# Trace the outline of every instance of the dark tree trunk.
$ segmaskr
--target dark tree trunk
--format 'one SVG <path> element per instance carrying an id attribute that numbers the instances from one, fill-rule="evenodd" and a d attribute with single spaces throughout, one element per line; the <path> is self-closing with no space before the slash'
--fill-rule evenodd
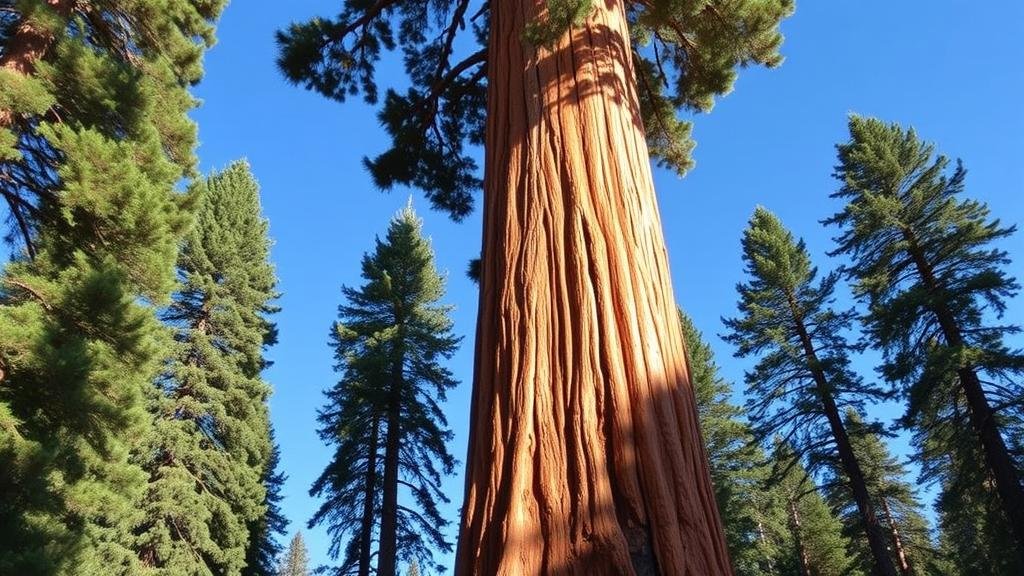
<path id="1" fill-rule="evenodd" d="M 458 576 L 565 575 L 730 575 L 732 571 L 711 482 L 675 303 L 639 107 L 624 3 L 620 0 L 594 3 L 592 13 L 549 48 L 532 47 L 524 39 L 525 25 L 540 16 L 546 0 L 509 0 L 491 3 L 481 285 L 466 486 L 455 571 Z"/>
<path id="2" fill-rule="evenodd" d="M 986 464 L 993 477 L 1004 510 L 1017 545 L 1016 554 L 1024 562 L 1024 488 L 1021 483 L 1019 471 L 1007 447 L 976 371 L 972 366 L 964 366 L 957 370 L 959 383 L 967 402 L 971 424 L 980 441 Z M 961 328 L 950 309 L 944 303 L 942 295 L 949 293 L 938 281 L 931 266 L 912 231 L 904 229 L 903 236 L 908 245 L 908 250 L 925 287 L 932 296 L 931 312 L 935 315 L 947 345 L 953 348 L 962 348 L 965 344 Z"/>
<path id="3" fill-rule="evenodd" d="M 369 576 L 371 567 L 371 554 L 373 529 L 376 519 L 374 503 L 377 489 L 377 458 L 379 431 L 379 416 L 375 413 L 372 419 L 370 434 L 370 444 L 368 450 L 367 473 L 364 488 L 364 502 L 360 530 L 360 543 L 358 561 L 358 576 Z"/>
<path id="4" fill-rule="evenodd" d="M 814 346 L 794 297 L 790 295 L 789 304 L 809 368 L 813 376 L 818 396 L 835 442 L 841 465 L 848 479 L 874 561 L 875 573 L 879 576 L 898 576 L 887 547 L 885 531 L 879 521 L 870 497 L 861 467 L 855 455 L 847 432 L 841 418 L 829 383 L 817 357 Z"/>
<path id="5" fill-rule="evenodd" d="M 392 374 L 393 380 L 386 407 L 386 433 L 384 449 L 381 513 L 381 522 L 377 571 L 377 576 L 396 576 L 397 554 L 398 487 L 401 439 L 400 421 L 401 417 L 401 404 L 403 379 L 401 362 L 397 362 Z"/>

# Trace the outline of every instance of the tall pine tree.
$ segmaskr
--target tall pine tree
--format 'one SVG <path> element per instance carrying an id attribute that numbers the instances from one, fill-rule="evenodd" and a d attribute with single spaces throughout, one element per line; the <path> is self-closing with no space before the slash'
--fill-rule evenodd
<path id="1" fill-rule="evenodd" d="M 267 316 L 275 311 L 276 276 L 269 260 L 268 224 L 260 211 L 259 190 L 247 164 L 239 161 L 195 186 L 198 205 L 195 223 L 182 248 L 178 268 L 181 284 L 163 318 L 175 330 L 175 356 L 152 404 L 156 431 L 140 456 L 151 477 L 143 506 L 145 520 L 138 530 L 138 553 L 145 566 L 166 574 L 240 574 L 245 563 L 251 528 L 267 516 L 265 478 L 271 464 L 272 449 L 266 401 L 271 389 L 260 377 L 265 364 L 264 347 L 273 343 L 277 332 Z"/>
<path id="2" fill-rule="evenodd" d="M 411 185 L 423 189 L 433 204 L 461 220 L 472 208 L 474 192 L 483 187 L 484 223 L 474 386 L 463 515 L 455 569 L 458 574 L 573 572 L 584 574 L 727 574 L 731 572 L 688 377 L 648 157 L 682 173 L 691 166 L 690 124 L 677 119 L 676 110 L 709 111 L 716 95 L 730 91 L 739 66 L 780 64 L 778 22 L 792 11 L 792 0 L 670 1 L 517 0 L 477 3 L 465 0 L 430 2 L 345 0 L 339 16 L 294 24 L 279 35 L 281 68 L 289 80 L 339 100 L 361 93 L 371 103 L 380 96 L 374 73 L 383 50 L 401 49 L 409 78 L 406 90 L 387 90 L 379 116 L 393 140 L 390 149 L 366 162 L 379 186 Z M 485 145 L 482 183 L 466 145 Z"/>
<path id="3" fill-rule="evenodd" d="M 843 417 L 849 431 L 854 452 L 862 464 L 862 470 L 868 490 L 878 507 L 879 519 L 886 531 L 892 560 L 902 576 L 935 574 L 945 574 L 946 570 L 932 541 L 930 528 L 914 489 L 906 480 L 907 470 L 888 450 L 878 430 L 864 422 L 856 411 L 847 409 Z M 871 554 L 863 538 L 864 528 L 854 500 L 848 488 L 849 482 L 839 461 L 833 459 L 827 467 L 828 487 L 826 494 L 831 507 L 838 512 L 845 526 L 845 532 L 855 544 L 854 548 L 862 567 L 869 573 L 872 562 Z"/>
<path id="4" fill-rule="evenodd" d="M 449 501 L 440 488 L 441 476 L 452 472 L 455 462 L 445 445 L 452 438 L 440 404 L 456 382 L 440 361 L 452 357 L 460 339 L 452 335 L 450 307 L 438 304 L 444 293 L 444 279 L 435 268 L 433 251 L 410 204 L 392 220 L 384 240 L 378 240 L 374 252 L 364 256 L 361 269 L 365 283 L 359 288 L 342 288 L 347 302 L 339 307 L 339 318 L 331 335 L 342 378 L 327 394 L 328 403 L 320 412 L 321 438 L 336 447 L 334 457 L 314 484 L 311 493 L 326 499 L 309 524 L 326 523 L 333 537 L 332 556 L 339 556 L 341 538 L 346 535 L 350 539 L 337 573 L 369 574 L 373 534 L 378 536 L 376 575 L 396 576 L 398 560 L 414 561 L 432 566 L 432 550 L 452 551 L 442 531 L 447 522 L 440 515 L 437 503 Z M 412 502 L 399 503 L 399 486 L 406 487 Z"/>
<path id="5" fill-rule="evenodd" d="M 874 119 L 852 116 L 849 121 L 850 140 L 837 146 L 839 163 L 834 174 L 842 186 L 832 196 L 848 203 L 826 222 L 841 228 L 835 253 L 849 256 L 848 276 L 855 281 L 854 293 L 868 307 L 864 321 L 870 338 L 881 347 L 886 361 L 881 371 L 888 380 L 899 384 L 909 400 L 904 422 L 910 426 L 925 424 L 923 408 L 954 376 L 958 390 L 950 399 L 962 394 L 971 430 L 978 438 L 984 465 L 988 469 L 1017 543 L 1014 550 L 1024 562 L 1024 493 L 1019 462 L 1006 443 L 1016 434 L 1004 426 L 1008 419 L 1019 419 L 1024 397 L 1020 384 L 1009 377 L 1024 371 L 1024 354 L 1007 348 L 1002 337 L 1020 327 L 998 325 L 993 317 L 1002 314 L 1006 299 L 1018 291 L 1018 284 L 1004 272 L 1008 254 L 992 245 L 1015 231 L 990 218 L 985 204 L 962 197 L 967 172 L 959 162 L 950 173 L 948 158 L 935 155 L 935 146 L 921 141 L 914 131 Z"/>
<path id="6" fill-rule="evenodd" d="M 277 571 L 277 576 L 310 576 L 308 565 L 308 552 L 301 532 L 297 532 L 291 541 L 287 551 L 282 558 Z"/>
<path id="7" fill-rule="evenodd" d="M 807 457 L 813 465 L 833 454 L 840 460 L 862 521 L 877 573 L 884 576 L 896 576 L 896 570 L 888 553 L 884 529 L 879 520 L 877 508 L 868 490 L 861 464 L 840 413 L 841 404 L 857 406 L 878 393 L 849 369 L 850 346 L 843 335 L 854 319 L 854 312 L 836 312 L 831 306 L 838 273 L 829 274 L 816 284 L 816 273 L 802 240 L 797 242 L 774 215 L 758 206 L 743 237 L 743 257 L 750 280 L 738 286 L 740 316 L 725 322 L 731 332 L 726 338 L 736 345 L 739 357 L 755 355 L 761 358 L 753 370 L 746 375 L 749 414 L 759 438 L 781 435 L 786 443 L 795 446 L 797 457 Z"/>
<path id="8" fill-rule="evenodd" d="M 21 249 L 0 277 L 0 492 L 0 574 L 135 574 L 139 568 L 132 546 L 147 475 L 129 457 L 150 435 L 145 401 L 168 343 L 149 303 L 165 304 L 174 283 L 174 264 L 180 238 L 187 226 L 189 196 L 174 192 L 176 182 L 193 171 L 194 126 L 186 114 L 194 103 L 186 88 L 201 78 L 200 56 L 212 40 L 212 23 L 224 3 L 220 1 L 141 1 L 122 6 L 83 0 L 30 0 L 6 3 L 0 14 L 0 191 L 13 224 L 10 236 Z"/>

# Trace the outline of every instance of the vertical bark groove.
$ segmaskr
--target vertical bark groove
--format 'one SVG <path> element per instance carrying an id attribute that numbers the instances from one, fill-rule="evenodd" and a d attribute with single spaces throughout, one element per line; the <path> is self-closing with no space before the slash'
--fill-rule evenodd
<path id="1" fill-rule="evenodd" d="M 485 170 L 483 263 L 466 492 L 456 566 L 456 574 L 727 575 L 731 572 L 700 431 L 675 306 L 646 145 L 640 121 L 623 3 L 619 1 L 597 3 L 591 16 L 549 49 L 529 46 L 522 40 L 525 24 L 540 15 L 544 0 L 519 0 L 492 4 Z"/>

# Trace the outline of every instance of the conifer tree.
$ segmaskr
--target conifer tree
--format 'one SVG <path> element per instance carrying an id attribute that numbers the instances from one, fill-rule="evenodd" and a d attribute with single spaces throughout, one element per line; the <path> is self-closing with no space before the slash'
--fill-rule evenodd
<path id="1" fill-rule="evenodd" d="M 279 469 L 280 459 L 280 449 L 274 438 L 273 428 L 270 429 L 271 454 L 263 473 L 262 479 L 265 492 L 264 505 L 265 513 L 248 523 L 249 539 L 246 552 L 245 567 L 242 571 L 242 576 L 275 576 L 278 558 L 283 548 L 277 537 L 286 535 L 289 521 L 279 506 L 283 496 L 280 491 L 288 477 Z"/>
<path id="2" fill-rule="evenodd" d="M 175 332 L 175 355 L 167 374 L 159 381 L 159 392 L 153 403 L 155 431 L 143 454 L 150 480 L 143 507 L 146 519 L 138 529 L 138 553 L 144 564 L 162 573 L 238 575 L 244 566 L 253 526 L 267 519 L 265 480 L 273 456 L 266 402 L 271 389 L 262 379 L 265 346 L 275 343 L 276 329 L 267 317 L 274 312 L 276 277 L 269 259 L 268 223 L 261 214 L 258 187 L 246 162 L 237 162 L 195 186 L 198 207 L 196 221 L 181 250 L 178 267 L 181 284 L 163 318 Z"/>
<path id="3" fill-rule="evenodd" d="M 774 214 L 758 206 L 743 237 L 743 257 L 750 280 L 738 285 L 740 317 L 725 321 L 731 332 L 726 338 L 736 345 L 739 358 L 756 354 L 760 359 L 753 371 L 747 373 L 748 413 L 759 439 L 780 434 L 784 442 L 794 446 L 796 457 L 807 457 L 814 468 L 823 459 L 835 454 L 840 461 L 858 509 L 873 558 L 874 570 L 882 576 L 896 576 L 896 571 L 888 554 L 884 528 L 880 523 L 876 506 L 868 490 L 862 468 L 840 414 L 842 405 L 856 407 L 879 392 L 865 384 L 849 367 L 850 346 L 843 335 L 854 319 L 854 312 L 838 312 L 831 308 L 834 287 L 839 275 L 833 272 L 816 283 L 817 271 L 812 265 L 803 241 L 797 242 Z"/>
<path id="4" fill-rule="evenodd" d="M 0 192 L 13 225 L 9 236 L 21 249 L 0 277 L 0 473 L 0 574 L 135 574 L 140 567 L 131 546 L 147 475 L 129 456 L 150 436 L 145 402 L 168 341 L 149 303 L 165 304 L 174 283 L 174 264 L 180 239 L 187 226 L 189 196 L 174 192 L 176 182 L 193 171 L 194 126 L 186 114 L 194 103 L 186 88 L 201 77 L 200 55 L 212 41 L 212 22 L 224 4 L 220 0 L 136 2 L 121 6 L 82 0 L 29 0 L 7 4 L 0 12 Z"/>
<path id="5" fill-rule="evenodd" d="M 729 401 L 731 386 L 720 376 L 711 348 L 688 316 L 681 312 L 680 316 L 691 378 L 694 388 L 702 434 L 707 450 L 716 500 L 722 519 L 734 571 L 739 576 L 755 576 L 772 572 L 771 568 L 779 563 L 779 527 L 785 527 L 785 517 L 777 516 L 782 510 L 781 503 L 765 490 L 771 468 L 743 417 L 743 410 Z"/>
<path id="6" fill-rule="evenodd" d="M 278 568 L 277 576 L 310 576 L 308 565 L 308 552 L 301 532 L 297 532 L 291 541 L 287 551 Z"/>
<path id="7" fill-rule="evenodd" d="M 854 293 L 868 308 L 864 321 L 869 337 L 883 350 L 885 361 L 882 371 L 887 380 L 899 384 L 909 401 L 903 421 L 909 426 L 922 425 L 923 407 L 943 390 L 943 384 L 953 376 L 965 402 L 970 429 L 978 438 L 984 466 L 988 468 L 1017 543 L 1015 550 L 1024 562 L 1024 487 L 1021 483 L 1020 462 L 1012 454 L 1006 438 L 1017 435 L 1004 425 L 1020 416 L 1024 393 L 1011 376 L 1024 370 L 1024 354 L 1008 349 L 1002 338 L 1019 327 L 997 325 L 990 319 L 1003 313 L 1006 299 L 1017 292 L 1018 284 L 1004 272 L 1008 254 L 992 245 L 1015 231 L 990 218 L 986 204 L 962 197 L 967 173 L 960 162 L 950 173 L 948 158 L 935 154 L 934 146 L 919 140 L 915 132 L 874 119 L 852 116 L 849 121 L 850 140 L 837 146 L 839 162 L 834 175 L 842 185 L 832 196 L 848 203 L 825 223 L 840 227 L 836 252 L 852 259 L 846 274 L 855 282 Z"/>
<path id="8" fill-rule="evenodd" d="M 848 409 L 843 418 L 849 431 L 854 452 L 861 463 L 866 485 L 879 510 L 879 519 L 887 532 L 889 547 L 893 562 L 902 576 L 945 573 L 931 538 L 929 526 L 913 488 L 906 480 L 907 469 L 887 450 L 878 431 L 864 422 L 856 411 Z M 830 481 L 826 492 L 829 503 L 838 513 L 845 526 L 844 532 L 851 540 L 861 565 L 869 572 L 872 563 L 871 554 L 861 536 L 864 532 L 863 525 L 848 487 L 849 483 L 839 462 L 834 460 L 828 464 L 827 476 Z"/>
<path id="9" fill-rule="evenodd" d="M 440 404 L 457 382 L 440 361 L 452 357 L 460 339 L 452 335 L 450 307 L 438 304 L 444 293 L 444 279 L 435 268 L 433 251 L 410 204 L 392 220 L 384 240 L 378 239 L 373 253 L 364 255 L 362 267 L 363 286 L 342 288 L 347 302 L 342 305 L 331 337 L 342 378 L 327 394 L 328 402 L 319 415 L 321 437 L 336 448 L 333 458 L 312 487 L 311 494 L 326 498 L 309 525 L 326 524 L 333 538 L 331 556 L 338 557 L 342 536 L 350 537 L 338 573 L 369 574 L 373 535 L 378 539 L 376 575 L 396 576 L 398 560 L 432 564 L 432 550 L 451 551 L 442 529 L 448 524 L 440 515 L 437 503 L 449 501 L 440 488 L 442 474 L 451 474 L 455 463 L 445 444 L 452 438 Z M 399 503 L 399 485 L 408 489 L 412 502 Z"/>
<path id="10" fill-rule="evenodd" d="M 709 111 L 716 95 L 730 91 L 739 66 L 780 64 L 778 22 L 792 11 L 792 0 L 682 1 L 514 0 L 479 4 L 466 0 L 420 3 L 403 0 L 346 0 L 337 18 L 316 18 L 280 32 L 280 67 L 289 80 L 337 100 L 360 94 L 373 103 L 381 96 L 374 74 L 383 50 L 402 49 L 409 87 L 385 92 L 379 115 L 392 140 L 390 148 L 366 163 L 379 186 L 411 185 L 423 190 L 432 203 L 459 221 L 472 209 L 475 191 L 483 188 L 484 222 L 474 386 L 466 485 L 456 574 L 537 573 L 563 570 L 585 574 L 727 574 L 731 571 L 713 495 L 685 361 L 648 157 L 681 173 L 691 166 L 690 124 L 678 119 L 676 111 Z M 482 182 L 467 146 L 485 147 Z"/>
<path id="11" fill-rule="evenodd" d="M 798 574 L 802 576 L 863 576 L 854 558 L 849 555 L 850 542 L 842 532 L 842 524 L 831 512 L 813 480 L 792 448 L 776 439 L 776 448 L 773 458 L 778 468 L 776 475 L 776 488 L 783 496 L 787 510 L 789 530 L 792 538 L 789 559 L 780 568 L 779 574 Z"/>

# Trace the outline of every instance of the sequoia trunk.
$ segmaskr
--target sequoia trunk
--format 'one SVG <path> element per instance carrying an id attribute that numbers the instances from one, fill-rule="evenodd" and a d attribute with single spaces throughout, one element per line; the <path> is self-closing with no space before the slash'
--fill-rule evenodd
<path id="1" fill-rule="evenodd" d="M 686 361 L 639 110 L 624 5 L 616 0 L 596 3 L 588 18 L 549 48 L 536 48 L 523 39 L 524 27 L 540 15 L 544 0 L 513 0 L 491 3 L 481 294 L 465 497 L 455 572 L 459 575 L 580 574 L 593 575 L 732 574 L 712 486 Z"/>
<path id="2" fill-rule="evenodd" d="M 4 52 L 0 57 L 0 70 L 23 76 L 28 75 L 33 71 L 37 61 L 43 58 L 55 41 L 55 37 L 52 32 L 38 26 L 29 19 L 23 17 L 22 21 L 17 24 L 12 33 L 5 43 Z M 46 0 L 46 4 L 59 15 L 65 17 L 70 14 L 75 4 L 74 0 Z M 6 108 L 0 108 L 0 128 L 10 127 L 14 119 L 14 112 Z"/>

